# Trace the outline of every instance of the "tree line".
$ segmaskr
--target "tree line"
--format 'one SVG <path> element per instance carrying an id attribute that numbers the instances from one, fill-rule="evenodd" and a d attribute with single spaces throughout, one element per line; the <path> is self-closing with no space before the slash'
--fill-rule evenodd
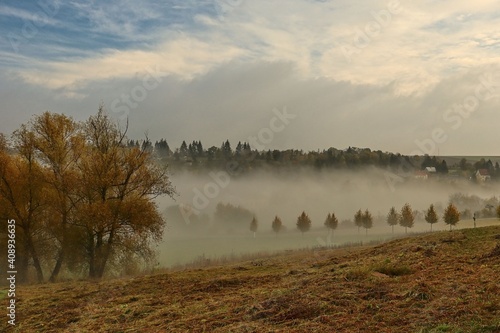
<path id="1" fill-rule="evenodd" d="M 129 140 L 128 145 L 134 147 L 140 147 L 154 152 L 157 157 L 175 168 L 195 168 L 199 167 L 214 168 L 224 168 L 229 161 L 237 162 L 243 171 L 256 167 L 311 166 L 319 169 L 328 168 L 351 169 L 366 166 L 391 167 L 395 170 L 403 166 L 415 169 L 421 168 L 408 156 L 379 151 L 373 151 L 368 148 L 362 148 L 350 147 L 344 150 L 332 148 L 326 150 L 305 152 L 297 149 L 259 151 L 251 148 L 250 144 L 246 142 L 238 142 L 234 148 L 228 140 L 222 142 L 220 146 L 212 146 L 206 149 L 200 141 L 194 141 L 189 144 L 184 140 L 179 148 L 172 149 L 164 138 L 154 143 L 148 140 L 139 141 Z"/>
<path id="2" fill-rule="evenodd" d="M 457 207 L 472 201 L 478 205 L 490 202 L 498 204 L 487 210 L 500 219 L 500 204 L 495 197 L 485 200 L 475 196 L 469 196 L 457 193 L 450 196 L 449 204 L 444 208 L 432 204 L 424 211 L 414 210 L 408 202 L 399 209 L 391 207 L 385 216 L 375 216 L 367 209 L 360 209 L 354 213 L 353 218 L 340 221 L 334 212 L 328 212 L 323 223 L 330 234 L 339 227 L 345 228 L 350 227 L 357 228 L 359 233 L 361 229 L 365 229 L 365 233 L 375 225 L 383 222 L 390 226 L 394 235 L 394 226 L 404 227 L 406 234 L 409 229 L 413 228 L 416 220 L 421 220 L 430 224 L 430 231 L 434 230 L 433 225 L 441 221 L 452 228 L 462 219 L 473 219 L 494 217 L 478 211 L 471 215 L 469 209 L 464 209 L 461 213 Z M 177 205 L 169 207 L 164 213 L 169 218 L 171 229 L 189 233 L 198 232 L 239 232 L 250 229 L 255 236 L 260 224 L 255 213 L 245 207 L 219 202 L 216 206 L 212 219 L 208 214 L 197 214 L 193 212 L 182 212 L 182 210 L 189 210 L 189 206 L 183 207 Z M 304 210 L 297 218 L 295 228 L 303 234 L 311 230 L 312 224 L 311 218 Z M 273 231 L 277 234 L 287 229 L 280 216 L 276 215 L 270 223 Z"/>
<path id="3" fill-rule="evenodd" d="M 414 227 L 415 215 L 409 203 L 406 203 L 399 212 L 392 206 L 386 217 L 387 224 L 392 227 L 392 233 L 394 233 L 394 226 L 399 225 L 405 228 L 405 234 L 409 228 Z M 359 232 L 360 228 L 365 228 L 366 232 L 373 227 L 373 217 L 368 209 L 362 211 L 360 208 L 354 215 L 354 226 L 357 227 Z M 443 217 L 445 224 L 449 225 L 451 230 L 452 226 L 456 226 L 460 219 L 460 213 L 454 204 L 450 203 L 445 210 Z M 311 229 L 312 222 L 308 215 L 303 211 L 297 218 L 296 225 L 297 229 L 303 234 Z M 334 212 L 327 215 L 323 224 L 328 230 L 331 234 L 338 227 L 339 222 Z M 432 203 L 427 210 L 425 216 L 425 221 L 431 225 L 432 232 L 432 225 L 438 222 L 439 218 Z M 284 228 L 281 220 L 277 215 L 272 222 L 272 230 L 277 234 Z M 258 222 L 254 215 L 250 224 L 250 229 L 254 234 L 254 238 L 258 227 Z M 500 205 L 497 209 L 499 219 L 500 217 Z"/>
<path id="4" fill-rule="evenodd" d="M 20 280 L 26 281 L 33 269 L 38 282 L 44 282 L 48 273 L 48 281 L 56 281 L 62 271 L 100 279 L 106 272 L 128 264 L 145 262 L 154 256 L 152 245 L 161 239 L 165 222 L 152 199 L 162 195 L 173 196 L 174 190 L 168 178 L 166 168 L 158 166 L 152 153 L 144 147 L 130 147 L 126 137 L 126 131 L 110 120 L 104 109 L 100 106 L 98 113 L 83 122 L 77 122 L 65 115 L 47 112 L 34 117 L 8 137 L 0 135 L 0 216 L 2 220 L 15 219 L 17 248 L 17 269 Z M 1 241 L 6 242 L 6 225 L 2 222 Z"/>
<path id="5" fill-rule="evenodd" d="M 429 167 L 434 168 L 437 175 L 447 175 L 451 169 L 458 175 L 468 179 L 475 180 L 475 172 L 479 169 L 486 169 L 493 179 L 498 179 L 500 175 L 500 164 L 483 158 L 473 163 L 468 162 L 465 158 L 449 167 L 445 159 L 427 155 L 421 156 L 413 156 L 405 155 L 366 148 L 349 147 L 345 149 L 330 148 L 325 150 L 309 151 L 294 149 L 281 150 L 271 149 L 260 151 L 252 148 L 248 142 L 239 142 L 234 146 L 227 140 L 223 141 L 220 146 L 213 146 L 206 148 L 199 139 L 188 143 L 183 140 L 179 148 L 172 148 L 164 138 L 154 142 L 147 140 L 129 140 L 128 145 L 132 147 L 140 147 L 154 153 L 157 158 L 175 169 L 225 169 L 229 163 L 237 163 L 239 171 L 246 172 L 258 168 L 282 168 L 305 167 L 319 169 L 357 169 L 370 166 L 387 169 L 393 172 L 407 175 L 418 170 L 424 170 Z"/>

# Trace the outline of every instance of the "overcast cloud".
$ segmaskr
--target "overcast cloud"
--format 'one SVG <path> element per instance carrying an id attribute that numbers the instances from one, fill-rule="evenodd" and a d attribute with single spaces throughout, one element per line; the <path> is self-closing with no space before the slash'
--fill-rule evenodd
<path id="1" fill-rule="evenodd" d="M 152 140 L 164 138 L 175 148 L 183 141 L 201 140 L 205 146 L 218 145 L 225 139 L 235 142 L 257 136 L 278 111 L 296 116 L 265 145 L 266 149 L 295 148 L 309 150 L 357 146 L 409 154 L 419 152 L 442 155 L 497 155 L 497 125 L 500 121 L 500 39 L 500 11 L 496 0 L 417 1 L 325 0 L 250 1 L 246 0 L 164 1 L 105 1 L 66 2 L 49 0 L 26 2 L 7 0 L 0 3 L 0 86 L 1 112 L 0 132 L 10 133 L 33 115 L 46 110 L 65 113 L 81 121 L 94 113 L 101 101 L 116 119 L 130 118 L 130 138 L 142 138 L 146 131 Z"/>

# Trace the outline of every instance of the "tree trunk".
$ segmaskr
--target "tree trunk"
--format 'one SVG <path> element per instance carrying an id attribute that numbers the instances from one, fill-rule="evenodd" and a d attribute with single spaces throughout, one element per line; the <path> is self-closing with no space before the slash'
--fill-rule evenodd
<path id="1" fill-rule="evenodd" d="M 94 236 L 91 231 L 88 231 L 88 244 L 87 244 L 89 271 L 88 275 L 91 279 L 95 278 L 96 272 L 96 266 L 95 247 Z"/>
<path id="2" fill-rule="evenodd" d="M 21 252 L 16 253 L 16 254 L 18 258 L 19 265 L 17 265 L 17 273 L 18 271 L 19 279 L 20 283 L 23 283 L 27 282 L 28 278 L 28 274 L 29 252 L 29 248 L 26 241 L 25 240 L 22 247 L 23 251 Z"/>
<path id="3" fill-rule="evenodd" d="M 92 266 L 93 264 L 92 270 L 90 276 L 93 279 L 100 279 L 102 276 L 101 272 L 102 270 L 101 265 L 102 267 L 102 262 L 104 254 L 103 251 L 103 235 L 101 231 L 99 231 L 96 235 L 96 240 L 94 244 L 94 236 L 92 236 L 92 247 L 93 245 L 92 254 Z"/>
<path id="4" fill-rule="evenodd" d="M 54 282 L 56 281 L 62 267 L 63 262 L 65 257 L 66 247 L 66 241 L 67 243 L 66 237 L 68 232 L 66 227 L 68 222 L 67 209 L 65 201 L 62 206 L 62 211 L 63 211 L 61 223 L 62 235 L 61 246 L 56 263 L 49 279 L 50 282 Z"/>
<path id="5" fill-rule="evenodd" d="M 65 252 L 64 248 L 60 248 L 62 249 L 59 252 L 59 254 L 56 263 L 49 279 L 50 282 L 56 282 L 56 281 L 61 269 L 63 261 L 64 261 Z"/>
<path id="6" fill-rule="evenodd" d="M 44 281 L 43 272 L 40 262 L 34 243 L 30 234 L 28 232 L 26 240 L 29 252 L 33 260 L 33 262 L 37 275 L 37 279 L 38 283 L 42 283 Z"/>
<path id="7" fill-rule="evenodd" d="M 109 258 L 111 254 L 114 243 L 114 233 L 112 230 L 106 243 L 107 244 L 102 244 L 100 254 L 99 252 L 98 260 L 99 264 L 97 268 L 96 277 L 96 278 L 100 279 L 103 277 L 105 270 L 106 265 Z M 102 233 L 101 235 L 101 244 L 102 242 Z"/>

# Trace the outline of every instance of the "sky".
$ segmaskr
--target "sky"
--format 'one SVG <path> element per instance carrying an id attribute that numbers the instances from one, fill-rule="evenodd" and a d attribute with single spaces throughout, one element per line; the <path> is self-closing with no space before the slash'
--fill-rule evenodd
<path id="1" fill-rule="evenodd" d="M 9 134 L 33 116 L 47 110 L 65 114 L 82 121 L 96 113 L 101 102 L 114 120 L 123 124 L 129 119 L 128 137 L 142 140 L 146 135 L 154 141 L 164 137 L 174 149 L 183 141 L 201 140 L 205 147 L 218 146 L 225 140 L 250 142 L 253 148 L 320 150 L 330 148 L 364 147 L 405 154 L 457 155 L 499 155 L 497 125 L 500 120 L 500 7 L 495 0 L 423 0 L 418 2 L 406 0 L 260 0 L 72 1 L 48 0 L 24 1 L 2 0 L 0 4 L 0 133 Z"/>

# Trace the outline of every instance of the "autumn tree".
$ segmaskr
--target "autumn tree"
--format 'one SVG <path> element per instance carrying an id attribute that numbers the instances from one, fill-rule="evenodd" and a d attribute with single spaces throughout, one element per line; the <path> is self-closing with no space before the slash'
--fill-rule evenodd
<path id="1" fill-rule="evenodd" d="M 427 211 L 425 215 L 425 219 L 427 223 L 430 223 L 431 227 L 431 232 L 433 224 L 438 222 L 438 217 L 433 204 L 431 204 Z"/>
<path id="2" fill-rule="evenodd" d="M 251 222 L 250 225 L 250 231 L 254 232 L 253 233 L 253 237 L 255 238 L 258 227 L 258 222 L 256 218 L 254 217 L 253 217 Z"/>
<path id="3" fill-rule="evenodd" d="M 79 187 L 78 180 L 78 163 L 82 154 L 85 141 L 79 125 L 72 119 L 65 115 L 46 112 L 39 116 L 35 116 L 26 126 L 24 125 L 15 133 L 14 137 L 29 137 L 29 144 L 33 146 L 25 149 L 34 149 L 35 154 L 46 171 L 43 181 L 47 190 L 45 194 L 47 203 L 51 210 L 50 214 L 46 214 L 45 229 L 50 235 L 56 248 L 54 255 L 54 263 L 49 280 L 54 282 L 60 273 L 63 263 L 69 252 L 74 249 L 74 240 L 70 236 L 74 234 L 71 223 L 76 206 L 76 192 Z"/>
<path id="4" fill-rule="evenodd" d="M 0 216 L 16 219 L 20 249 L 19 266 L 20 276 L 24 275 L 29 261 L 34 266 L 39 281 L 43 281 L 43 265 L 50 270 L 50 281 L 56 281 L 64 263 L 69 270 L 88 270 L 90 277 L 99 278 L 103 276 L 107 266 L 135 259 L 153 258 L 152 242 L 160 241 L 165 224 L 153 199 L 161 195 L 172 195 L 173 191 L 165 169 L 155 164 L 149 145 L 130 145 L 125 138 L 125 132 L 111 122 L 101 106 L 97 115 L 92 117 L 85 123 L 77 123 L 65 115 L 46 112 L 34 118 L 13 134 L 11 153 L 7 152 L 6 140 L 2 137 L 0 141 Z"/>
<path id="5" fill-rule="evenodd" d="M 301 231 L 302 235 L 306 232 L 310 230 L 311 226 L 311 221 L 308 215 L 303 211 L 301 215 L 298 217 L 296 225 L 299 230 Z"/>
<path id="6" fill-rule="evenodd" d="M 333 233 L 334 230 L 337 229 L 339 223 L 337 218 L 335 215 L 335 213 L 328 213 L 328 214 L 325 220 L 324 224 L 328 229 L 329 233 Z"/>
<path id="7" fill-rule="evenodd" d="M 282 229 L 283 227 L 281 219 L 277 216 L 276 215 L 272 223 L 272 228 L 275 233 L 276 233 L 276 238 L 278 234 Z"/>
<path id="8" fill-rule="evenodd" d="M 32 137 L 19 134 L 13 145 L 14 151 L 9 154 L 6 137 L 0 136 L 0 218 L 5 221 L 12 219 L 16 220 L 16 240 L 18 244 L 16 254 L 18 264 L 17 269 L 20 282 L 27 282 L 29 263 L 31 261 L 36 271 L 38 283 L 44 281 L 42 265 L 42 240 L 48 238 L 43 234 L 42 223 L 42 215 L 46 200 L 43 180 L 44 176 L 44 171 L 41 165 L 36 161 L 34 148 L 31 142 Z"/>
<path id="9" fill-rule="evenodd" d="M 80 187 L 78 189 L 79 206 L 75 222 L 79 229 L 81 249 L 88 266 L 89 278 L 102 278 L 108 263 L 117 263 L 123 258 L 138 258 L 146 261 L 154 256 L 151 244 L 161 240 L 165 223 L 157 208 L 154 198 L 164 195 L 172 196 L 174 190 L 167 175 L 167 170 L 156 165 L 148 147 L 126 147 L 126 130 L 122 130 L 112 122 L 101 106 L 97 115 L 90 117 L 84 125 L 83 130 L 87 144 L 82 158 L 79 164 Z"/>
<path id="10" fill-rule="evenodd" d="M 355 225 L 358 229 L 358 234 L 359 232 L 361 227 L 363 227 L 363 213 L 360 208 L 355 214 L 354 217 L 354 223 Z"/>
<path id="11" fill-rule="evenodd" d="M 12 136 L 12 156 L 3 154 L 1 196 L 8 205 L 18 224 L 19 236 L 22 245 L 20 255 L 20 271 L 24 273 L 26 269 L 26 260 L 32 261 L 39 281 L 43 280 L 43 273 L 41 265 L 41 255 L 45 253 L 46 264 L 51 270 L 50 281 L 54 281 L 58 276 L 68 252 L 73 249 L 74 239 L 71 239 L 72 229 L 71 223 L 76 205 L 75 191 L 79 187 L 77 175 L 78 171 L 77 164 L 81 156 L 84 139 L 78 124 L 65 115 L 46 112 L 41 115 L 33 117 L 29 123 L 21 126 Z"/>
<path id="12" fill-rule="evenodd" d="M 450 232 L 452 228 L 452 226 L 454 226 L 459 222 L 460 218 L 460 214 L 456 206 L 451 203 L 450 203 L 445 210 L 443 218 L 444 222 L 448 225 L 450 225 Z"/>
<path id="13" fill-rule="evenodd" d="M 414 215 L 413 211 L 411 207 L 407 202 L 402 208 L 401 210 L 399 224 L 403 227 L 405 227 L 405 233 L 407 233 L 407 228 L 412 228 L 414 224 Z"/>
<path id="14" fill-rule="evenodd" d="M 371 213 L 370 213 L 368 209 L 366 209 L 362 216 L 362 225 L 365 229 L 367 235 L 368 229 L 372 228 L 373 224 L 373 217 Z"/>
<path id="15" fill-rule="evenodd" d="M 396 207 L 391 207 L 391 208 L 387 216 L 387 218 L 386 220 L 389 226 L 390 225 L 392 228 L 392 232 L 394 235 L 394 226 L 399 224 L 400 218 L 399 214 L 398 213 L 395 208 Z"/>

